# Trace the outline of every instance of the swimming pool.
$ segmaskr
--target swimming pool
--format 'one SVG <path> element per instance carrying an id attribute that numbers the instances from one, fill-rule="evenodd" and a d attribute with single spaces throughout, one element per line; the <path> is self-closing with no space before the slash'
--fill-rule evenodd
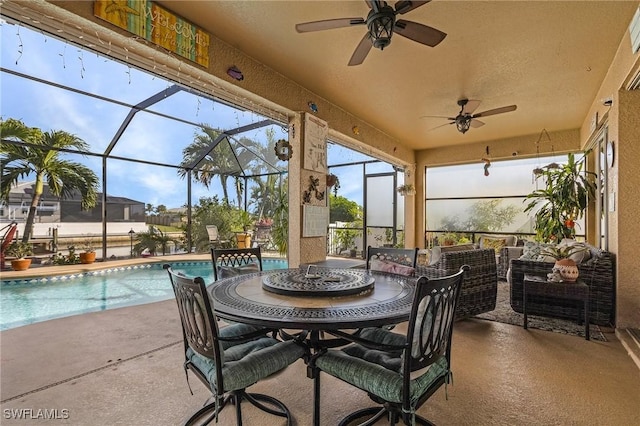
<path id="1" fill-rule="evenodd" d="M 33 278 L 26 280 L 0 280 L 0 331 L 47 320 L 80 314 L 171 299 L 174 295 L 167 274 L 160 263 L 155 263 L 100 270 L 68 276 Z M 206 282 L 213 282 L 213 273 L 211 262 L 171 262 L 174 270 L 193 276 L 202 276 Z M 287 261 L 282 259 L 263 259 L 263 270 L 283 269 L 287 268 Z"/>

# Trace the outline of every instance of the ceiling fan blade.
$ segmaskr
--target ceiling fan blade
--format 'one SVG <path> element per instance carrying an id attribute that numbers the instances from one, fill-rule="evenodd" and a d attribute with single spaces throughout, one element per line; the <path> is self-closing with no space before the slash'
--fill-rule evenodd
<path id="1" fill-rule="evenodd" d="M 373 45 L 371 41 L 369 33 L 367 32 L 360 42 L 356 48 L 349 61 L 348 66 L 361 65 L 371 49 Z"/>
<path id="2" fill-rule="evenodd" d="M 369 8 L 377 12 L 380 10 L 380 2 L 375 0 L 365 0 L 365 2 Z"/>
<path id="3" fill-rule="evenodd" d="M 485 123 L 481 121 L 474 118 L 472 118 L 470 122 L 470 127 L 477 128 L 482 126 L 486 124 Z"/>
<path id="4" fill-rule="evenodd" d="M 484 117 L 513 111 L 517 109 L 517 105 L 510 105 L 512 106 L 507 106 L 486 111 L 478 113 L 473 115 L 473 118 L 480 117 Z"/>
<path id="5" fill-rule="evenodd" d="M 296 31 L 300 33 L 318 31 L 347 27 L 357 25 L 362 25 L 367 22 L 362 18 L 340 18 L 334 19 L 308 22 L 304 23 L 296 24 Z"/>
<path id="6" fill-rule="evenodd" d="M 418 117 L 421 118 L 440 118 L 447 119 L 453 121 L 455 121 L 455 117 L 437 116 L 429 115 L 426 115 Z"/>
<path id="7" fill-rule="evenodd" d="M 455 122 L 449 122 L 451 123 L 447 123 L 440 125 L 439 125 L 428 130 L 429 131 L 431 131 L 439 128 L 442 127 L 449 125 L 455 124 Z"/>
<path id="8" fill-rule="evenodd" d="M 395 6 L 396 14 L 403 14 L 415 9 L 425 4 L 430 2 L 432 0 L 420 1 L 412 1 L 402 0 L 397 2 L 396 2 Z"/>
<path id="9" fill-rule="evenodd" d="M 478 100 L 467 100 L 466 104 L 463 106 L 461 114 L 471 114 L 478 108 L 482 101 Z"/>
<path id="10" fill-rule="evenodd" d="M 402 36 L 422 44 L 432 47 L 434 47 L 440 43 L 445 38 L 447 34 L 436 29 L 425 25 L 410 21 L 402 20 L 397 20 L 394 27 L 394 32 Z"/>

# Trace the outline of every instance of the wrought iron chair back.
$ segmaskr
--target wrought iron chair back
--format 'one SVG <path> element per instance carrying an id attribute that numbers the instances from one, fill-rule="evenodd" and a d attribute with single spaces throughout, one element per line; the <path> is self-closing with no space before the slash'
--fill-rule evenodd
<path id="1" fill-rule="evenodd" d="M 230 270 L 227 268 L 235 268 L 234 275 L 262 271 L 262 259 L 260 246 L 255 248 L 233 249 L 220 249 L 212 248 L 211 251 L 214 274 L 214 281 L 224 277 L 221 270 Z M 257 268 L 252 268 L 253 265 L 257 265 Z"/>
<path id="2" fill-rule="evenodd" d="M 341 331 L 329 331 L 334 335 L 354 343 L 339 350 L 331 349 L 313 356 L 311 361 L 314 380 L 314 419 L 319 420 L 320 392 L 320 371 L 329 374 L 367 392 L 373 401 L 382 405 L 356 411 L 342 420 L 340 424 L 351 424 L 357 420 L 367 419 L 364 424 L 372 424 L 387 415 L 392 426 L 400 419 L 407 425 L 430 424 L 427 420 L 417 415 L 416 410 L 444 384 L 449 383 L 451 376 L 451 341 L 456 308 L 465 272 L 470 268 L 464 264 L 456 274 L 432 279 L 421 277 L 417 280 L 412 308 L 405 335 L 378 328 L 363 329 L 354 335 Z"/>
<path id="3" fill-rule="evenodd" d="M 196 411 L 184 424 L 209 424 L 230 401 L 235 407 L 237 425 L 242 425 L 242 415 L 240 404 L 244 400 L 271 414 L 286 418 L 288 426 L 292 425 L 292 418 L 288 409 L 281 401 L 264 394 L 248 393 L 245 389 L 255 383 L 283 369 L 305 355 L 308 351 L 296 341 L 282 342 L 266 335 L 276 330 L 262 329 L 246 324 L 233 324 L 218 329 L 218 321 L 214 314 L 213 303 L 208 296 L 204 280 L 200 277 L 191 278 L 174 272 L 169 264 L 165 264 L 175 295 L 182 325 L 185 354 L 184 370 L 186 375 L 189 369 L 198 377 L 213 394 L 213 401 Z M 210 416 L 202 422 L 202 418 L 206 415 Z M 225 358 L 232 358 L 225 364 Z"/>
<path id="4" fill-rule="evenodd" d="M 366 268 L 370 270 L 370 263 L 372 259 L 376 259 L 385 261 L 389 261 L 415 268 L 416 267 L 418 248 L 407 249 L 401 248 L 376 247 L 368 246 L 367 249 L 367 257 Z"/>

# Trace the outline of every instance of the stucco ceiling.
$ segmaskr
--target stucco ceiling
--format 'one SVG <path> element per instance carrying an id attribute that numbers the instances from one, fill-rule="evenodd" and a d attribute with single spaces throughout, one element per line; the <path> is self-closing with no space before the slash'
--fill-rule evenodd
<path id="1" fill-rule="evenodd" d="M 362 65 L 349 67 L 347 63 L 366 30 L 365 25 L 308 33 L 296 33 L 295 23 L 346 17 L 366 17 L 369 9 L 364 1 L 160 1 L 164 6 L 190 20 L 239 50 L 353 114 L 414 149 L 478 142 L 523 135 L 538 135 L 544 127 L 548 132 L 580 128 L 638 5 L 638 1 L 446 1 L 435 0 L 400 17 L 431 26 L 448 34 L 437 47 L 427 47 L 395 34 L 386 50 L 372 49 Z M 459 110 L 456 101 L 461 98 L 482 100 L 476 112 L 516 104 L 516 111 L 484 118 L 485 125 L 462 134 L 452 125 L 438 126 L 448 122 L 444 119 L 422 117 L 428 115 L 455 117 Z"/>

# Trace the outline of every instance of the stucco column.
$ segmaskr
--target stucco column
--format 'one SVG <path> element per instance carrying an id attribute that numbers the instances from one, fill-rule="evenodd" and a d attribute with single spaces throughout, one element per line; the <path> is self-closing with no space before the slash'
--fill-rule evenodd
<path id="1" fill-rule="evenodd" d="M 614 188 L 617 188 L 617 195 L 614 191 L 617 221 L 612 222 L 618 227 L 611 232 L 618 236 L 618 245 L 616 250 L 617 284 L 616 327 L 621 328 L 640 328 L 640 263 L 638 259 L 638 241 L 640 234 L 640 222 L 638 218 L 638 206 L 640 206 L 640 175 L 638 165 L 640 158 L 640 90 L 629 91 L 621 89 L 618 93 L 618 129 L 617 140 L 614 139 L 616 149 L 615 158 L 618 173 Z"/>
<path id="2" fill-rule="evenodd" d="M 301 175 L 303 160 L 302 137 L 302 129 L 303 113 L 296 113 L 289 121 L 289 142 L 292 147 L 293 153 L 288 165 L 288 194 L 289 216 L 288 251 L 288 264 L 290 268 L 298 267 L 301 262 L 301 246 L 300 241 L 302 220 L 300 207 L 302 203 L 301 190 Z"/>

